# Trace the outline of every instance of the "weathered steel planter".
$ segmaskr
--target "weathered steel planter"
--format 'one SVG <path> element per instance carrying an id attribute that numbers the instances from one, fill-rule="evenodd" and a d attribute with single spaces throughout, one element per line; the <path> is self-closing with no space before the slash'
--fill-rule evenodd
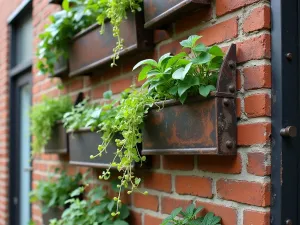
<path id="1" fill-rule="evenodd" d="M 43 220 L 43 224 L 45 225 L 49 225 L 49 221 L 52 219 L 60 219 L 63 212 L 63 209 L 61 209 L 57 207 L 53 208 L 49 208 L 48 212 L 43 214 L 42 216 Z"/>
<path id="2" fill-rule="evenodd" d="M 112 34 L 112 27 L 109 23 L 105 23 L 105 32 L 102 36 L 100 33 L 100 26 L 94 25 L 75 36 L 70 48 L 70 57 L 69 61 L 70 71 L 70 76 L 85 75 L 90 75 L 93 70 L 104 65 L 109 65 L 112 61 L 113 49 L 116 43 L 116 38 Z M 127 54 L 135 54 L 152 49 L 153 37 L 153 32 L 151 31 L 144 30 L 144 22 L 143 13 L 134 13 L 136 14 L 129 13 L 127 19 L 122 22 L 120 30 L 121 37 L 124 39 L 124 50 L 121 51 L 120 56 Z"/>
<path id="3" fill-rule="evenodd" d="M 68 138 L 62 122 L 58 122 L 53 128 L 52 131 L 52 135 L 50 139 L 46 145 L 44 149 L 45 153 L 62 154 L 66 154 L 67 152 L 67 138 Z"/>
<path id="4" fill-rule="evenodd" d="M 90 155 L 96 155 L 98 152 L 98 145 L 102 143 L 101 134 L 95 132 L 91 132 L 90 129 L 81 129 L 81 130 L 68 133 L 69 139 L 68 137 L 69 144 L 70 164 L 74 165 L 85 166 L 95 167 L 102 168 L 108 168 L 111 162 L 113 161 L 117 147 L 113 142 L 109 145 L 107 149 L 107 153 L 103 154 L 101 157 L 97 157 L 93 159 L 90 159 Z"/>
<path id="5" fill-rule="evenodd" d="M 205 6 L 209 6 L 212 0 L 174 0 L 170 1 L 164 0 L 144 0 L 145 28 L 160 28 L 172 22 L 182 16 L 187 12 L 192 11 L 197 11 L 201 7 Z"/>
<path id="6" fill-rule="evenodd" d="M 193 155 L 197 154 L 220 155 L 235 155 L 237 150 L 236 133 L 237 135 L 236 126 L 237 122 L 236 115 L 235 97 L 236 85 L 236 46 L 232 45 L 229 50 L 220 69 L 216 92 L 211 93 L 208 98 L 203 98 L 199 97 L 190 99 L 183 106 L 180 102 L 173 100 L 157 103 L 164 108 L 160 111 L 156 108 L 151 109 L 145 121 L 145 125 L 143 129 L 143 147 L 142 154 L 147 155 L 152 155 L 159 154 L 163 155 L 176 154 L 189 154 Z"/>
<path id="7" fill-rule="evenodd" d="M 62 77 L 67 76 L 69 71 L 68 60 L 62 57 L 57 61 L 57 62 L 54 67 L 54 73 L 49 76 L 51 77 Z"/>

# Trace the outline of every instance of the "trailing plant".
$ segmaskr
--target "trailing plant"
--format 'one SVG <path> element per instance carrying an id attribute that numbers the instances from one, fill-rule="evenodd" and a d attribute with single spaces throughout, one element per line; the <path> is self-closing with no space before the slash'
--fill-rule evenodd
<path id="1" fill-rule="evenodd" d="M 42 212 L 45 213 L 51 208 L 57 207 L 63 209 L 65 204 L 65 201 L 70 198 L 70 194 L 79 187 L 80 184 L 83 177 L 82 174 L 79 173 L 74 176 L 69 176 L 63 171 L 56 169 L 56 174 L 60 173 L 60 177 L 57 179 L 54 178 L 53 175 L 48 177 L 48 180 L 44 181 L 39 181 L 36 188 L 30 194 L 30 202 L 38 202 L 42 203 Z"/>
<path id="2" fill-rule="evenodd" d="M 72 194 L 70 199 L 66 201 L 66 204 L 70 204 L 70 206 L 64 210 L 64 211 L 60 220 L 54 219 L 50 221 L 50 225 L 92 225 L 129 225 L 126 221 L 129 215 L 129 210 L 127 206 L 123 204 L 120 208 L 120 212 L 117 217 L 112 217 L 110 214 L 116 210 L 117 204 L 114 200 L 109 199 L 107 196 L 107 192 L 102 189 L 102 187 L 98 187 L 91 190 L 88 194 L 86 200 L 81 200 L 77 197 L 83 189 L 75 190 Z"/>
<path id="3" fill-rule="evenodd" d="M 32 144 L 33 153 L 39 153 L 43 147 L 47 144 L 50 138 L 52 133 L 52 129 L 56 122 L 63 119 L 63 114 L 71 110 L 72 106 L 71 98 L 68 96 L 61 96 L 56 99 L 53 98 L 43 97 L 42 102 L 33 106 L 30 113 L 31 123 L 31 133 L 34 137 Z"/>
<path id="4" fill-rule="evenodd" d="M 205 215 L 206 216 L 197 217 L 197 214 L 203 210 L 203 207 L 199 207 L 197 209 L 194 204 L 192 204 L 187 207 L 186 211 L 183 211 L 182 208 L 178 208 L 174 209 L 170 215 L 165 219 L 161 225 L 221 225 L 220 220 L 221 222 L 221 217 L 214 216 L 214 214 L 210 212 Z"/>
<path id="5" fill-rule="evenodd" d="M 64 126 L 67 130 L 74 131 L 85 127 L 89 128 L 93 131 L 98 131 L 99 129 L 98 125 L 104 120 L 114 116 L 116 111 L 117 105 L 116 107 L 117 101 L 111 99 L 112 95 L 112 91 L 108 91 L 103 94 L 104 101 L 105 100 L 104 104 L 100 105 L 89 104 L 88 99 L 84 99 L 83 101 L 74 106 L 71 111 L 64 114 L 63 119 Z"/>
<path id="6" fill-rule="evenodd" d="M 109 20 L 112 26 L 113 36 L 117 38 L 117 42 L 115 47 L 113 50 L 113 58 L 112 56 L 113 61 L 111 65 L 112 66 L 116 65 L 116 61 L 119 57 L 119 53 L 123 50 L 124 46 L 124 39 L 120 35 L 120 26 L 123 20 L 127 18 L 127 14 L 129 10 L 133 13 L 137 11 L 142 11 L 141 5 L 144 0 L 90 0 L 88 3 L 87 8 L 99 12 L 97 17 L 97 21 L 101 28 L 100 33 L 103 34 L 105 30 L 104 29 L 105 20 Z"/>
<path id="7" fill-rule="evenodd" d="M 209 93 L 215 89 L 219 70 L 222 64 L 224 54 L 218 46 L 207 47 L 201 43 L 197 45 L 197 41 L 202 37 L 200 36 L 194 35 L 185 40 L 180 43 L 182 47 L 188 50 L 188 53 L 182 52 L 174 56 L 168 53 L 160 57 L 157 63 L 154 59 L 145 59 L 134 66 L 133 71 L 141 66 L 143 66 L 138 78 L 139 81 L 147 79 L 143 86 L 148 88 L 148 94 L 158 99 L 164 100 L 167 99 L 179 99 L 183 104 L 188 96 L 202 95 L 202 96 L 207 97 Z"/>
<path id="8" fill-rule="evenodd" d="M 144 119 L 148 112 L 149 108 L 153 106 L 155 102 L 170 99 L 179 99 L 183 105 L 188 96 L 202 96 L 207 97 L 211 91 L 215 90 L 218 73 L 223 61 L 224 54 L 218 46 L 207 47 L 196 42 L 202 37 L 194 35 L 180 43 L 188 52 L 182 52 L 174 56 L 167 54 L 163 55 L 157 62 L 152 59 L 143 60 L 137 64 L 133 69 L 134 70 L 143 65 L 143 67 L 139 75 L 139 81 L 147 79 L 141 89 L 132 88 L 124 92 L 119 105 L 114 116 L 102 121 L 99 125 L 103 134 L 102 138 L 103 142 L 98 147 L 99 153 L 90 158 L 100 157 L 105 154 L 108 144 L 114 140 L 118 148 L 114 158 L 109 168 L 102 173 L 100 179 L 108 180 L 110 177 L 110 172 L 111 168 L 116 167 L 121 174 L 118 178 L 120 179 L 119 190 L 119 195 L 114 199 L 120 203 L 120 194 L 123 188 L 127 189 L 129 194 L 138 189 L 141 179 L 136 177 L 132 169 L 133 163 L 142 163 L 146 160 L 146 156 L 141 156 L 137 147 L 142 141 L 141 129 L 143 125 Z M 121 138 L 115 140 L 116 134 L 121 134 Z"/>
<path id="9" fill-rule="evenodd" d="M 55 13 L 49 17 L 51 23 L 47 25 L 44 32 L 39 35 L 40 39 L 37 52 L 38 60 L 37 66 L 41 74 L 45 74 L 47 73 L 54 74 L 54 66 L 56 62 L 63 58 L 66 59 L 68 58 L 68 51 L 71 40 L 77 33 L 91 25 L 96 22 L 96 18 L 97 12 L 91 8 L 87 10 L 86 6 L 89 0 L 64 0 L 62 5 L 64 10 Z"/>

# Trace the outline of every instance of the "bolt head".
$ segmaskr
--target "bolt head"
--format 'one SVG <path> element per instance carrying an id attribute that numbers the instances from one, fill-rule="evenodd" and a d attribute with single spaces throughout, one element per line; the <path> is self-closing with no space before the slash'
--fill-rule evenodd
<path id="1" fill-rule="evenodd" d="M 226 98 L 223 100 L 223 102 L 224 106 L 228 107 L 230 104 L 230 100 Z"/>
<path id="2" fill-rule="evenodd" d="M 293 53 L 288 53 L 287 52 L 286 57 L 289 61 L 291 61 L 293 57 L 292 54 Z"/>
<path id="3" fill-rule="evenodd" d="M 226 141 L 226 147 L 229 149 L 233 148 L 233 142 L 231 141 Z"/>
<path id="4" fill-rule="evenodd" d="M 230 85 L 229 87 L 229 91 L 232 93 L 236 92 L 235 91 L 235 89 L 234 85 Z"/>
<path id="5" fill-rule="evenodd" d="M 293 220 L 287 219 L 285 223 L 287 225 L 292 225 L 293 224 L 292 221 Z"/>

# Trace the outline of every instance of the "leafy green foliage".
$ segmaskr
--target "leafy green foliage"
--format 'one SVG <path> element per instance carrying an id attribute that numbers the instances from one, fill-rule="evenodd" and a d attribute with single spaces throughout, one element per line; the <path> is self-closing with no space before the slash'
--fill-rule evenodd
<path id="1" fill-rule="evenodd" d="M 61 173 L 60 177 L 57 179 L 50 175 L 47 181 L 39 181 L 39 182 L 35 190 L 30 193 L 30 201 L 33 202 L 37 202 L 37 201 L 42 203 L 42 212 L 45 213 L 50 209 L 48 208 L 58 207 L 63 208 L 66 200 L 70 198 L 71 193 L 78 188 L 82 179 L 82 175 L 79 173 L 75 176 L 69 176 L 63 171 L 56 170 L 56 173 Z"/>
<path id="2" fill-rule="evenodd" d="M 51 225 L 93 225 L 129 225 L 126 221 L 129 215 L 129 208 L 125 205 L 121 205 L 120 211 L 117 216 L 113 217 L 110 215 L 116 210 L 117 202 L 108 198 L 106 193 L 101 186 L 93 189 L 89 192 L 86 200 L 81 200 L 75 196 L 72 198 L 66 201 L 66 203 L 70 204 L 69 208 L 65 209 L 60 220 L 53 219 L 50 222 Z M 76 194 L 80 194 L 81 190 Z"/>
<path id="3" fill-rule="evenodd" d="M 43 98 L 42 102 L 33 106 L 30 113 L 31 123 L 31 132 L 34 138 L 32 143 L 33 153 L 41 152 L 41 150 L 48 142 L 51 136 L 52 129 L 56 122 L 63 119 L 64 113 L 71 110 L 72 106 L 71 98 L 68 96 L 62 96 L 56 99 L 45 97 Z"/>
<path id="4" fill-rule="evenodd" d="M 134 13 L 134 12 L 143 10 L 140 5 L 144 0 L 89 0 L 88 5 L 87 3 L 87 8 L 98 12 L 97 21 L 100 26 L 101 24 L 101 29 L 100 33 L 103 34 L 105 30 L 104 29 L 104 24 L 106 20 L 109 20 L 112 26 L 113 36 L 117 38 L 116 46 L 113 50 L 113 61 L 112 66 L 116 65 L 116 61 L 119 57 L 119 53 L 123 50 L 124 46 L 124 39 L 120 35 L 120 26 L 123 20 L 127 18 L 127 14 L 129 10 Z"/>
<path id="5" fill-rule="evenodd" d="M 186 210 L 187 211 L 183 211 L 182 208 L 178 208 L 174 209 L 170 215 L 165 219 L 161 225 L 220 225 L 221 218 L 216 216 L 214 216 L 214 214 L 210 212 L 205 215 L 205 216 L 201 217 L 197 217 L 197 214 L 202 211 L 203 207 L 200 207 L 196 208 L 194 204 L 189 205 Z"/>
<path id="6" fill-rule="evenodd" d="M 138 63 L 133 69 L 134 70 L 143 65 L 143 67 L 139 75 L 139 81 L 147 79 L 143 86 L 144 88 L 147 87 L 150 95 L 157 99 L 165 100 L 166 99 L 179 99 L 183 104 L 188 96 L 202 95 L 202 96 L 207 97 L 211 91 L 215 90 L 216 83 L 219 69 L 223 61 L 223 51 L 217 46 L 207 47 L 201 43 L 197 45 L 197 42 L 202 36 L 192 35 L 187 40 L 183 40 L 180 44 L 189 50 L 189 54 L 182 52 L 174 56 L 170 55 L 170 53 L 164 55 L 157 61 L 150 59 L 144 60 Z"/>
<path id="7" fill-rule="evenodd" d="M 52 75 L 54 72 L 54 66 L 57 61 L 63 58 L 68 58 L 68 51 L 70 42 L 74 35 L 96 22 L 96 18 L 97 12 L 92 9 L 87 9 L 85 4 L 88 4 L 89 0 L 63 0 L 63 10 L 57 12 L 50 16 L 51 23 L 46 27 L 44 32 L 40 34 L 40 42 L 38 46 L 37 55 L 39 59 L 37 66 L 41 74 L 51 73 Z"/>
<path id="8" fill-rule="evenodd" d="M 133 89 L 129 89 L 123 93 L 120 103 L 116 109 L 116 114 L 113 116 L 102 121 L 99 126 L 103 134 L 102 138 L 103 142 L 98 148 L 99 153 L 90 158 L 100 157 L 106 153 L 107 146 L 120 133 L 123 138 L 114 140 L 118 148 L 115 154 L 115 158 L 108 169 L 101 174 L 100 179 L 108 180 L 110 177 L 110 169 L 113 167 L 118 169 L 118 171 L 122 172 L 122 176 L 118 176 L 120 181 L 118 185 L 119 191 L 119 197 L 115 200 L 120 201 L 120 193 L 123 188 L 131 188 L 131 191 L 127 191 L 130 193 L 138 187 L 141 181 L 141 179 L 134 176 L 132 169 L 133 162 L 142 164 L 146 159 L 145 157 L 140 155 L 137 147 L 142 141 L 141 127 L 143 123 L 145 115 L 147 114 L 149 108 L 154 104 L 154 100 L 151 96 L 147 95 L 145 91 L 140 91 Z"/>
<path id="9" fill-rule="evenodd" d="M 108 91 L 103 94 L 104 99 L 107 101 L 102 105 L 96 105 L 88 104 L 88 99 L 86 99 L 75 106 L 74 106 L 70 112 L 66 112 L 63 117 L 63 122 L 65 128 L 72 131 L 77 130 L 81 128 L 87 127 L 94 131 L 99 131 L 99 124 L 104 120 L 108 119 L 112 117 L 116 114 L 116 110 L 117 106 L 116 105 L 117 101 L 111 99 L 112 93 L 111 91 Z"/>

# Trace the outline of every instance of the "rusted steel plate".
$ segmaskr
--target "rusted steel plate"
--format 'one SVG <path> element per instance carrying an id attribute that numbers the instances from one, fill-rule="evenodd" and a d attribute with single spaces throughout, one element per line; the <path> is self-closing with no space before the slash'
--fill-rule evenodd
<path id="1" fill-rule="evenodd" d="M 103 154 L 101 157 L 97 157 L 93 159 L 90 158 L 90 155 L 96 155 L 98 152 L 98 145 L 102 143 L 101 134 L 89 131 L 88 129 L 83 129 L 85 130 L 76 131 L 68 134 L 69 138 L 69 144 L 70 164 L 74 165 L 94 167 L 101 168 L 108 168 L 115 157 L 115 153 L 117 148 L 113 141 L 110 145 L 109 145 L 107 149 L 107 153 Z"/>
<path id="2" fill-rule="evenodd" d="M 94 69 L 100 66 L 111 63 L 113 59 L 111 59 L 116 42 L 116 38 L 112 34 L 112 27 L 109 23 L 105 23 L 105 32 L 102 36 L 100 33 L 100 27 L 96 24 L 75 36 L 70 49 L 69 68 L 70 66 L 70 76 L 82 75 L 86 75 Z M 128 18 L 122 22 L 120 30 L 121 36 L 124 40 L 124 50 L 121 51 L 120 56 L 130 53 L 135 53 L 139 51 L 149 50 L 152 46 L 153 38 L 153 33 L 143 29 L 143 14 L 139 13 L 133 14 L 129 12 Z"/>
<path id="3" fill-rule="evenodd" d="M 144 0 L 145 22 L 145 28 L 158 28 L 168 23 L 173 22 L 185 13 L 191 11 L 196 11 L 201 7 L 210 5 L 211 0 Z"/>
<path id="4" fill-rule="evenodd" d="M 68 64 L 68 60 L 66 60 L 66 59 L 62 57 L 63 58 L 57 59 L 59 60 L 55 63 L 54 68 L 54 73 L 49 76 L 50 77 L 63 77 L 68 75 L 69 69 Z"/>
<path id="5" fill-rule="evenodd" d="M 143 147 L 142 154 L 148 155 L 163 154 L 161 155 L 176 154 L 188 154 L 235 155 L 237 151 L 237 145 L 236 141 L 237 131 L 237 124 L 235 98 L 236 70 L 235 66 L 236 60 L 236 46 L 232 45 L 224 59 L 223 65 L 220 70 L 217 85 L 216 92 L 212 92 L 208 98 L 199 97 L 190 98 L 183 106 L 180 102 L 172 100 L 162 103 L 158 103 L 160 110 L 153 108 L 148 113 L 143 130 Z"/>
<path id="6" fill-rule="evenodd" d="M 67 135 L 62 123 L 60 122 L 54 126 L 52 130 L 52 134 L 50 139 L 46 145 L 44 149 L 45 153 L 50 154 L 50 153 L 55 154 L 66 154 L 67 152 Z"/>

